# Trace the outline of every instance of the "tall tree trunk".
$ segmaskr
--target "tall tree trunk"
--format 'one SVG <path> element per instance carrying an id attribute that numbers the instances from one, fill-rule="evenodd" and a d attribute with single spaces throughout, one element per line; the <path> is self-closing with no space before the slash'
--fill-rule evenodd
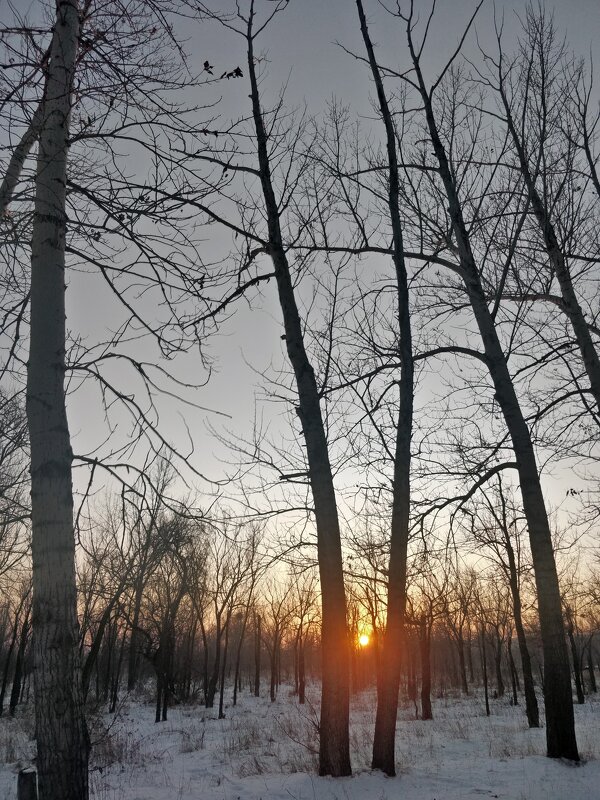
<path id="1" fill-rule="evenodd" d="M 28 363 L 26 404 L 31 453 L 32 546 L 33 571 L 33 652 L 38 776 L 40 800 L 85 800 L 88 796 L 88 763 L 89 741 L 84 717 L 77 613 L 71 465 L 72 455 L 65 402 L 65 263 L 67 158 L 72 93 L 79 34 L 79 10 L 77 0 L 58 0 L 44 106 L 44 119 L 39 139 L 32 240 L 30 349 Z"/>
<path id="2" fill-rule="evenodd" d="M 522 607 L 518 575 L 513 547 L 507 532 L 505 530 L 505 544 L 507 552 L 509 567 L 509 581 L 513 605 L 513 612 L 515 627 L 521 660 L 526 707 L 526 714 L 529 727 L 540 727 L 539 710 L 535 691 L 531 661 L 522 619 Z"/>
<path id="3" fill-rule="evenodd" d="M 256 137 L 260 178 L 268 227 L 268 249 L 273 263 L 284 326 L 287 353 L 294 372 L 298 394 L 298 413 L 305 442 L 317 533 L 317 544 L 322 606 L 322 694 L 320 719 L 319 774 L 337 776 L 351 775 L 349 744 L 349 646 L 346 619 L 346 605 L 339 521 L 327 442 L 320 405 L 320 397 L 314 372 L 305 348 L 302 327 L 280 225 L 279 210 L 272 183 L 268 147 L 268 136 L 263 119 L 256 73 L 253 37 L 254 5 L 252 1 L 247 28 L 248 63 L 253 118 Z"/>
<path id="4" fill-rule="evenodd" d="M 597 686 L 594 667 L 593 656 L 593 635 L 591 635 L 588 644 L 588 648 L 587 653 L 588 657 L 587 661 L 590 690 L 591 692 L 596 693 L 597 691 Z"/>
<path id="5" fill-rule="evenodd" d="M 430 651 L 431 637 L 431 633 L 430 628 L 426 621 L 422 620 L 419 625 L 419 639 L 421 670 L 421 720 L 429 720 L 433 719 L 431 700 L 431 655 Z"/>
<path id="6" fill-rule="evenodd" d="M 570 646 L 573 665 L 573 675 L 574 673 L 577 700 L 579 704 L 584 704 L 585 700 L 581 675 L 581 667 L 580 669 L 581 660 L 574 634 L 574 626 L 572 613 L 571 609 L 567 609 L 567 633 Z"/>
<path id="7" fill-rule="evenodd" d="M 544 658 L 544 696 L 545 700 L 547 753 L 549 757 L 579 760 L 575 730 L 573 704 L 568 653 L 563 622 L 560 592 L 550 528 L 535 455 L 530 432 L 521 409 L 493 319 L 489 309 L 471 247 L 456 184 L 439 133 L 433 110 L 431 96 L 425 86 L 417 54 L 409 31 L 409 45 L 432 143 L 449 204 L 449 214 L 458 249 L 461 273 L 483 344 L 486 364 L 495 389 L 495 398 L 501 409 L 512 443 L 519 475 L 524 511 L 527 522 L 537 591 L 540 626 Z"/>
<path id="8" fill-rule="evenodd" d="M 399 206 L 399 173 L 396 146 L 396 134 L 381 75 L 368 31 L 362 0 L 356 0 L 361 31 L 377 93 L 379 108 L 385 128 L 388 166 L 388 190 L 387 203 L 392 229 L 393 242 L 392 259 L 395 267 L 399 330 L 398 348 L 400 359 L 399 406 L 396 430 L 394 463 L 392 512 L 388 577 L 386 626 L 383 640 L 377 691 L 378 696 L 373 749 L 372 768 L 381 770 L 391 776 L 395 775 L 395 737 L 400 675 L 400 663 L 404 634 L 404 619 L 406 603 L 406 586 L 407 554 L 409 531 L 411 446 L 414 394 L 414 370 L 407 275 L 404 257 L 403 235 Z"/>
<path id="9" fill-rule="evenodd" d="M 255 615 L 254 628 L 255 631 L 254 636 L 254 697 L 260 697 L 260 684 L 261 662 L 261 616 L 257 614 Z"/>

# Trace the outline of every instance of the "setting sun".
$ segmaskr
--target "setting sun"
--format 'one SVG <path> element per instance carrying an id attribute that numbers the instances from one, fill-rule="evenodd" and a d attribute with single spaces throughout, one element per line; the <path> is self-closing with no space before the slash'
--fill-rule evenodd
<path id="1" fill-rule="evenodd" d="M 362 647 L 366 647 L 369 643 L 369 636 L 366 634 L 361 634 L 359 637 L 358 641 L 360 646 Z"/>

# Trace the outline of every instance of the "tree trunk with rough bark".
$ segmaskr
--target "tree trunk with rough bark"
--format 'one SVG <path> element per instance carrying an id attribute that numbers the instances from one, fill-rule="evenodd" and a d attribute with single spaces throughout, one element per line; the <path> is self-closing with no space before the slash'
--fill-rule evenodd
<path id="1" fill-rule="evenodd" d="M 524 511 L 528 527 L 538 599 L 539 616 L 544 658 L 544 696 L 545 700 L 547 753 L 549 757 L 579 760 L 576 737 L 568 651 L 566 643 L 559 586 L 550 527 L 530 432 L 520 406 L 482 284 L 472 251 L 455 180 L 437 127 L 430 95 L 425 86 L 417 55 L 409 33 L 409 45 L 431 140 L 448 200 L 451 223 L 456 240 L 462 276 L 484 347 L 485 361 L 495 389 L 495 398 L 502 412 L 512 443 L 519 475 Z"/>
<path id="2" fill-rule="evenodd" d="M 22 173 L 24 165 L 29 154 L 38 139 L 44 118 L 44 106 L 42 101 L 37 106 L 29 126 L 13 151 L 0 187 L 0 217 L 4 216 L 12 199 Z"/>
<path id="3" fill-rule="evenodd" d="M 379 678 L 377 684 L 377 705 L 372 763 L 372 768 L 381 770 L 391 777 L 395 775 L 395 738 L 402 651 L 406 602 L 407 553 L 409 533 L 411 446 L 414 396 L 414 371 L 407 274 L 404 256 L 403 236 L 399 205 L 399 172 L 396 145 L 396 134 L 381 75 L 368 30 L 362 0 L 356 0 L 361 31 L 377 93 L 379 108 L 386 131 L 388 182 L 387 204 L 391 222 L 393 242 L 392 259 L 395 267 L 399 331 L 398 349 L 400 358 L 399 405 L 397 421 L 394 461 L 392 512 L 388 574 L 386 626 L 382 644 Z"/>
<path id="4" fill-rule="evenodd" d="M 65 403 L 65 263 L 67 159 L 71 102 L 79 33 L 79 12 L 77 0 L 60 0 L 57 5 L 38 155 L 32 240 L 30 345 L 27 380 L 27 413 L 31 452 L 32 540 L 33 574 L 33 652 L 38 776 L 40 800 L 86 800 L 88 796 L 88 759 L 89 743 L 84 715 L 77 614 L 71 466 L 72 455 Z"/>
<path id="5" fill-rule="evenodd" d="M 260 179 L 268 228 L 268 250 L 273 264 L 284 325 L 287 353 L 294 372 L 298 394 L 298 413 L 305 442 L 317 533 L 317 544 L 322 606 L 322 693 L 320 723 L 319 774 L 337 777 L 351 774 L 349 743 L 349 647 L 346 617 L 346 605 L 339 521 L 327 440 L 320 405 L 320 397 L 314 371 L 305 348 L 304 338 L 288 261 L 280 227 L 279 209 L 272 182 L 268 148 L 268 136 L 263 120 L 253 47 L 254 4 L 252 2 L 247 27 L 248 65 L 251 89 L 250 95 L 257 148 Z"/>

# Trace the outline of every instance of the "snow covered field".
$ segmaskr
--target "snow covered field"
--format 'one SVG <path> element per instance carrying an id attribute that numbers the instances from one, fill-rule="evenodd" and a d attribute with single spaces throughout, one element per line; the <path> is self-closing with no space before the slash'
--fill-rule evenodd
<path id="1" fill-rule="evenodd" d="M 415 721 L 412 706 L 401 707 L 397 740 L 398 777 L 391 779 L 369 770 L 370 748 L 374 717 L 374 694 L 370 690 L 353 697 L 351 737 L 354 777 L 345 779 L 320 778 L 316 776 L 314 707 L 299 707 L 284 686 L 274 704 L 242 693 L 236 708 L 227 707 L 225 720 L 216 720 L 216 711 L 197 706 L 171 708 L 167 723 L 154 724 L 154 707 L 137 702 L 125 702 L 116 718 L 106 715 L 91 721 L 92 738 L 95 742 L 91 777 L 92 797 L 96 800 L 460 800 L 471 798 L 498 798 L 504 800 L 593 800 L 600 797 L 600 701 L 575 707 L 580 750 L 584 763 L 578 767 L 544 758 L 544 730 L 528 730 L 523 709 L 498 700 L 492 702 L 492 717 L 486 718 L 481 697 L 434 699 L 434 721 Z M 0 718 L 0 799 L 16 798 L 16 772 L 32 753 L 32 721 L 27 715 L 14 719 Z M 313 687 L 308 699 L 318 700 L 318 687 Z"/>

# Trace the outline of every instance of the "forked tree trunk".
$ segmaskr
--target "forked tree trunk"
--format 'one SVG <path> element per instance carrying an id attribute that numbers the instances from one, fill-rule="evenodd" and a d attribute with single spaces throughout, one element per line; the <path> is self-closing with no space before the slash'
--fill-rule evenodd
<path id="1" fill-rule="evenodd" d="M 32 240 L 30 347 L 27 380 L 27 414 L 31 452 L 32 542 L 33 578 L 33 651 L 38 775 L 40 800 L 86 800 L 88 796 L 88 739 L 83 705 L 77 612 L 71 466 L 72 455 L 65 403 L 65 258 L 67 157 L 72 91 L 79 35 L 79 12 L 77 0 L 59 0 L 57 6 L 38 155 Z"/>
<path id="2" fill-rule="evenodd" d="M 377 683 L 377 707 L 373 748 L 372 767 L 381 770 L 390 776 L 395 776 L 395 737 L 402 650 L 404 637 L 404 620 L 406 604 L 406 580 L 410 501 L 410 474 L 414 384 L 414 372 L 407 275 L 404 257 L 403 237 L 399 206 L 399 173 L 396 146 L 396 134 L 381 75 L 374 53 L 361 0 L 356 0 L 362 35 L 377 93 L 379 108 L 385 126 L 388 175 L 388 189 L 387 204 L 391 222 L 393 242 L 392 259 L 395 267 L 399 331 L 398 349 L 400 358 L 399 402 L 394 459 L 392 512 L 388 577 L 386 627 L 383 639 L 379 676 Z"/>
<path id="3" fill-rule="evenodd" d="M 307 354 L 292 280 L 280 226 L 279 210 L 272 183 L 268 147 L 268 136 L 263 120 L 253 47 L 254 2 L 251 2 L 247 33 L 248 61 L 253 119 L 256 138 L 260 178 L 268 227 L 268 250 L 273 263 L 284 326 L 287 353 L 294 372 L 298 394 L 298 413 L 305 442 L 317 533 L 317 544 L 322 606 L 322 693 L 320 722 L 319 775 L 343 776 L 351 774 L 349 746 L 349 646 L 346 619 L 346 606 L 339 521 L 327 442 L 320 404 L 320 398 L 314 371 Z"/>
<path id="4" fill-rule="evenodd" d="M 544 696 L 545 700 L 547 753 L 549 757 L 579 760 L 575 731 L 569 660 L 562 614 L 560 591 L 550 528 L 531 436 L 517 397 L 493 318 L 488 307 L 479 272 L 473 255 L 456 184 L 439 133 L 432 106 L 431 96 L 425 86 L 417 55 L 409 31 L 409 46 L 433 147 L 448 200 L 450 218 L 457 245 L 462 277 L 482 339 L 487 367 L 495 389 L 495 398 L 502 412 L 512 443 L 519 475 L 524 511 L 528 527 L 538 599 L 539 616 L 544 658 Z"/>

